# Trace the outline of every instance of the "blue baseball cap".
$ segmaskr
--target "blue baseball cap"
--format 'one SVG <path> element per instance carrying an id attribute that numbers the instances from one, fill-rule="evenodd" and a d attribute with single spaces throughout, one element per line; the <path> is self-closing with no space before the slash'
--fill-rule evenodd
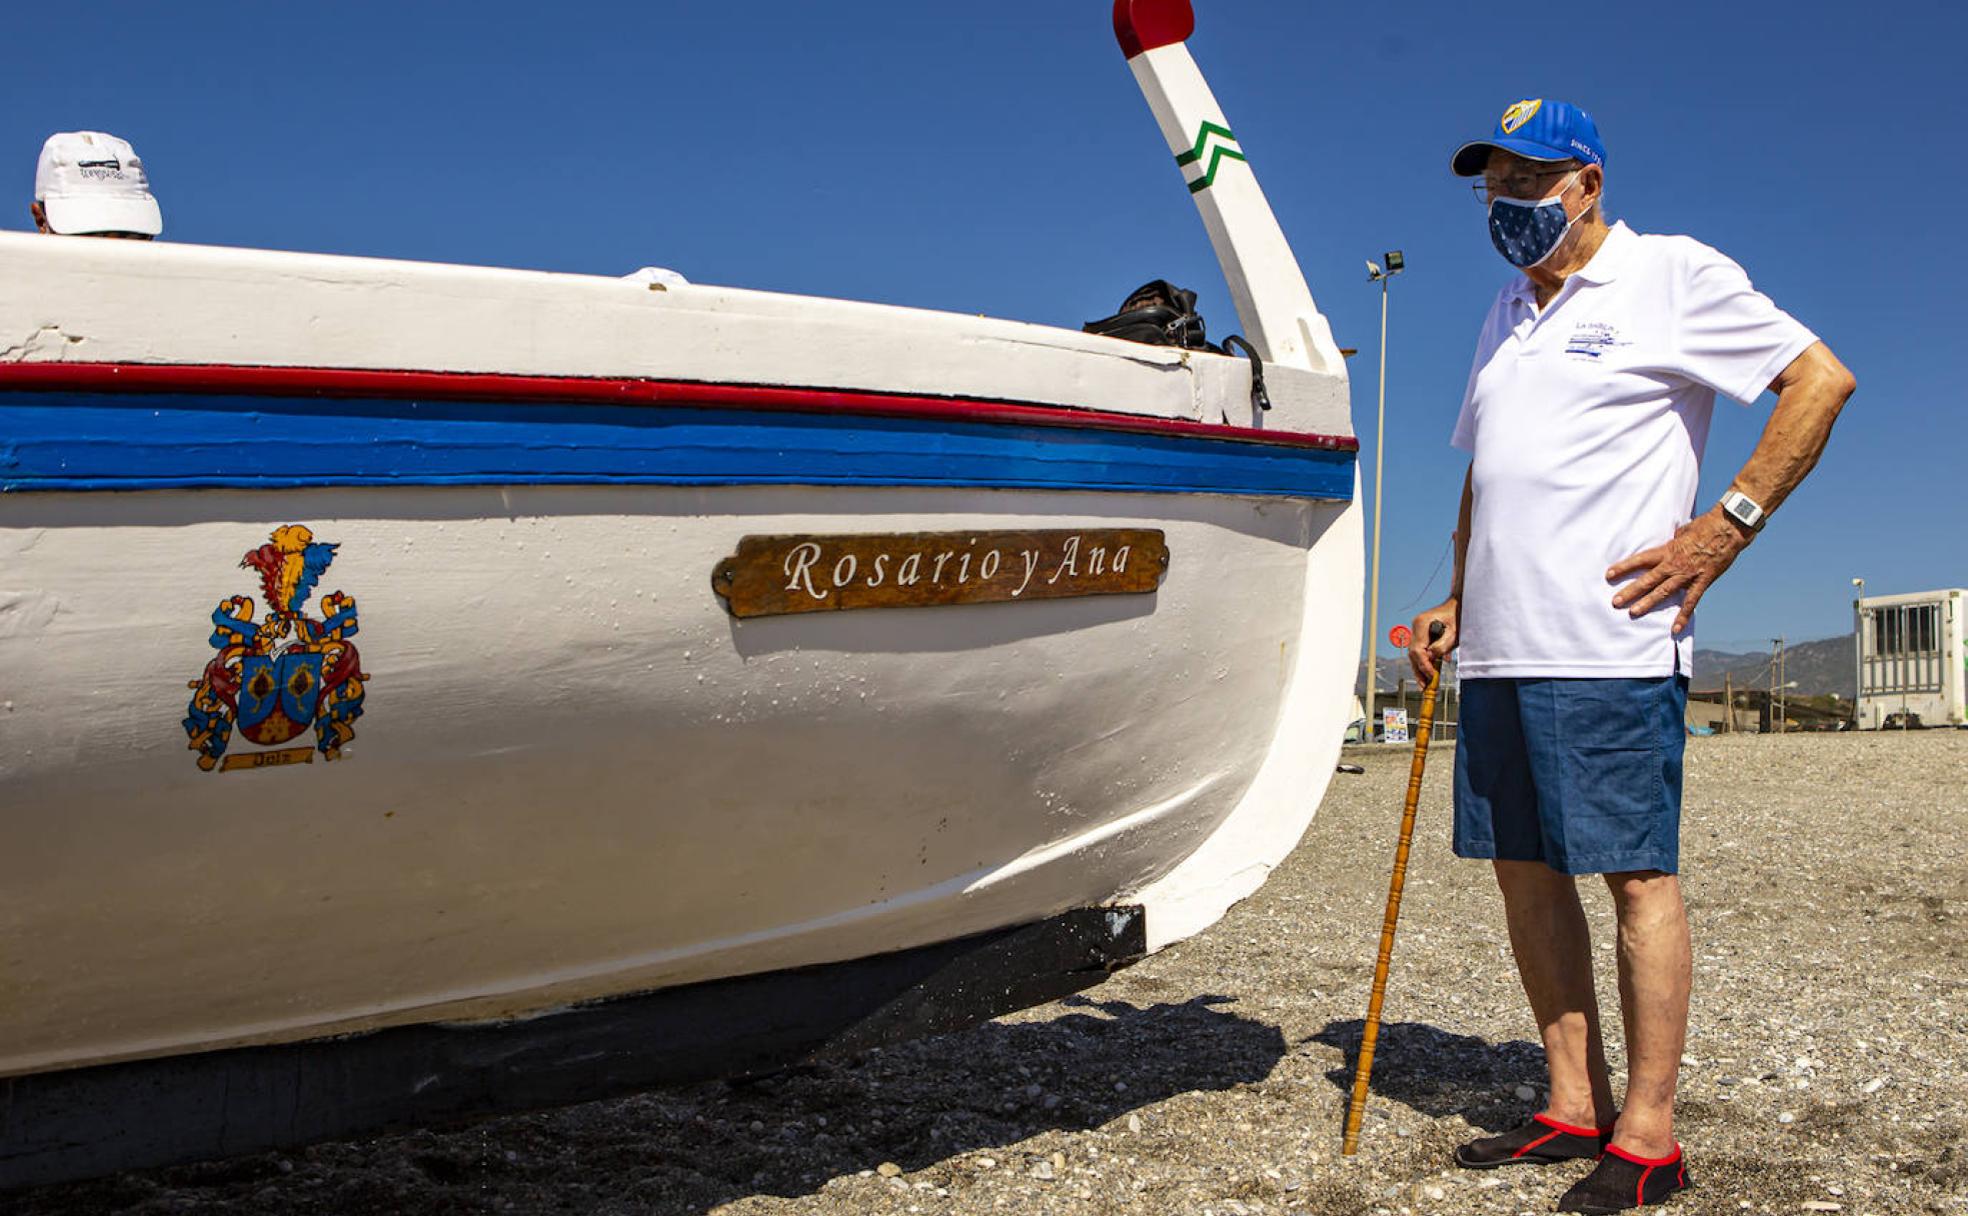
<path id="1" fill-rule="evenodd" d="M 1561 101 L 1538 99 L 1519 100 L 1504 111 L 1491 138 L 1464 143 L 1452 156 L 1452 170 L 1456 175 L 1467 177 L 1482 174 L 1491 150 L 1499 148 L 1531 160 L 1548 161 L 1575 159 L 1604 168 L 1605 150 L 1594 119 L 1585 110 Z"/>

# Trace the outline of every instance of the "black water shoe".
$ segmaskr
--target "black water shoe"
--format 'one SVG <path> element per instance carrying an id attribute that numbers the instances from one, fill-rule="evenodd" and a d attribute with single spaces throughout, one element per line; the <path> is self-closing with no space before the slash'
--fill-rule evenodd
<path id="1" fill-rule="evenodd" d="M 1594 1170 L 1569 1189 L 1559 1200 L 1558 1211 L 1594 1214 L 1600 1216 L 1663 1202 L 1674 1193 L 1690 1186 L 1685 1158 L 1678 1144 L 1671 1156 L 1656 1159 L 1644 1158 L 1609 1145 Z"/>
<path id="2" fill-rule="evenodd" d="M 1611 1128 L 1603 1132 L 1561 1123 L 1541 1113 L 1519 1127 L 1496 1136 L 1480 1138 L 1458 1146 L 1455 1152 L 1455 1161 L 1464 1168 L 1486 1169 L 1515 1164 L 1547 1164 L 1569 1160 L 1598 1158 L 1612 1137 Z"/>

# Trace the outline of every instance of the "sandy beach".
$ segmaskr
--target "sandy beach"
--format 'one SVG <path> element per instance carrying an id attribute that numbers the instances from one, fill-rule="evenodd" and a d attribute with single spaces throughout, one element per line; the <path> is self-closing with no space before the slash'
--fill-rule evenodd
<path id="1" fill-rule="evenodd" d="M 1513 1125 L 1541 1103 L 1542 1069 L 1487 868 L 1452 858 L 1448 846 L 1449 750 L 1437 747 L 1431 759 L 1366 1129 L 1357 1158 L 1338 1156 L 1341 1118 L 1366 1001 L 1409 758 L 1401 748 L 1349 750 L 1365 774 L 1337 776 L 1303 845 L 1265 887 L 1210 930 L 1074 998 L 956 1034 L 741 1084 L 709 1084 L 439 1132 L 424 1131 L 0 1196 L 0 1210 L 28 1216 L 112 1213 L 578 1213 L 751 1216 L 941 1213 L 1417 1214 L 1546 1212 L 1584 1166 L 1466 1173 L 1448 1164 L 1455 1143 Z M 1674 1213 L 1968 1213 L 1968 732 L 1691 739 L 1682 859 L 1695 936 L 1695 998 L 1679 1114 L 1696 1188 L 1664 1209 Z M 1586 880 L 1604 1008 L 1613 1010 L 1611 914 L 1603 887 Z"/>

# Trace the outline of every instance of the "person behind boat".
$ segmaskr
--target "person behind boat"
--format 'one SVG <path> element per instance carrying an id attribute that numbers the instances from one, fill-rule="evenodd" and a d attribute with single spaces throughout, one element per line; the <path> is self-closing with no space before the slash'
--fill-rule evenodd
<path id="1" fill-rule="evenodd" d="M 103 132 L 83 131 L 52 134 L 43 145 L 37 167 L 31 213 L 39 233 L 149 240 L 162 232 L 161 208 L 151 192 L 143 163 L 128 142 Z"/>
<path id="2" fill-rule="evenodd" d="M 1592 116 L 1564 102 L 1530 100 L 1511 105 L 1490 137 L 1463 145 L 1451 158 L 1454 173 L 1479 180 L 1493 245 L 1520 273 L 1499 292 L 1484 323 L 1452 443 L 1472 456 L 1462 495 L 1451 598 L 1414 619 L 1410 663 L 1424 682 L 1451 651 L 1459 651 L 1462 699 L 1455 763 L 1455 853 L 1493 861 L 1518 969 L 1545 1045 L 1550 1102 L 1522 1127 L 1458 1147 L 1456 1161 L 1469 1168 L 1588 1159 L 1596 1163 L 1560 1200 L 1560 1211 L 1609 1212 L 1660 1201 L 1688 1184 L 1688 1166 L 1673 1132 L 1673 1107 L 1691 987 L 1690 935 L 1677 875 L 1685 707 L 1695 606 L 1815 464 L 1856 381 L 1822 341 L 1757 291 L 1737 263 L 1687 236 L 1644 235 L 1605 217 L 1606 152 Z M 1623 1106 L 1614 1106 L 1596 1001 L 1587 926 L 1573 876 L 1601 874 L 1616 910 L 1628 1077 Z M 1719 503 L 1693 515 L 1700 460 L 1717 392 L 1749 404 L 1768 386 L 1779 394 L 1765 433 Z M 1446 626 L 1439 642 L 1425 642 L 1432 622 Z"/>
<path id="3" fill-rule="evenodd" d="M 667 290 L 672 287 L 689 285 L 688 280 L 680 273 L 664 267 L 646 266 L 619 277 L 624 281 L 646 284 L 652 290 Z"/>

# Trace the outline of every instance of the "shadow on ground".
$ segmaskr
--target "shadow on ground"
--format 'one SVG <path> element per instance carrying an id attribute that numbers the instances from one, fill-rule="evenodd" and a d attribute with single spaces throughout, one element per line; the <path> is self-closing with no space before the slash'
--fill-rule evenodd
<path id="1" fill-rule="evenodd" d="M 1068 1012 L 1044 1021 L 989 1023 L 958 1034 L 906 1043 L 837 1063 L 812 1064 L 753 1081 L 697 1085 L 440 1132 L 425 1131 L 113 1177 L 8 1196 L 16 1216 L 183 1212 L 316 1214 L 379 1211 L 430 1213 L 493 1212 L 700 1213 L 744 1196 L 806 1196 L 833 1178 L 892 1162 L 913 1173 L 977 1150 L 998 1150 L 1047 1130 L 1089 1130 L 1185 1091 L 1225 1089 L 1267 1077 L 1288 1050 L 1277 1027 L 1229 1012 L 1230 997 L 1204 996 L 1186 1002 L 1148 1005 L 1069 997 Z"/>
<path id="2" fill-rule="evenodd" d="M 1473 1126 L 1496 1133 L 1518 1125 L 1536 1108 L 1513 1095 L 1518 1084 L 1542 1087 L 1545 1077 L 1542 1047 L 1522 1039 L 1496 1043 L 1475 1036 L 1454 1034 L 1424 1023 L 1383 1023 L 1378 1036 L 1370 1088 L 1372 1095 L 1403 1104 L 1434 1119 L 1460 1115 Z M 1328 1080 L 1350 1095 L 1365 1021 L 1356 1019 L 1332 1021 L 1308 1040 L 1340 1049 L 1345 1064 L 1326 1073 Z"/>

